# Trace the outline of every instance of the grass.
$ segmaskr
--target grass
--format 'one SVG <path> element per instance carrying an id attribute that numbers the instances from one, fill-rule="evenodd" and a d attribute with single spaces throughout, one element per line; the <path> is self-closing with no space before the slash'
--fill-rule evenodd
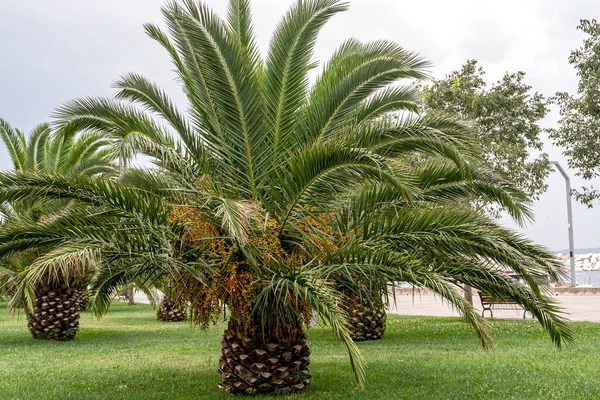
<path id="1" fill-rule="evenodd" d="M 289 396 L 285 399 L 595 399 L 600 398 L 597 367 L 600 363 L 600 323 L 573 323 L 577 336 L 577 345 L 558 351 L 534 321 L 493 321 L 493 333 L 497 343 L 497 350 L 485 352 L 478 344 L 472 331 L 458 318 L 443 318 L 390 316 L 385 337 L 382 341 L 359 344 L 368 362 L 367 391 L 356 390 L 344 348 L 327 328 L 311 328 L 308 333 L 312 356 L 311 370 L 313 377 L 310 390 L 302 394 Z M 82 316 L 81 328 L 74 341 L 61 343 L 33 341 L 29 335 L 24 318 L 13 319 L 6 316 L 6 303 L 0 303 L 0 399 L 224 399 L 230 397 L 218 389 L 217 367 L 223 326 L 215 326 L 205 332 L 192 328 L 186 323 L 159 323 L 151 306 L 114 304 L 105 319 L 97 320 L 87 313 Z"/>

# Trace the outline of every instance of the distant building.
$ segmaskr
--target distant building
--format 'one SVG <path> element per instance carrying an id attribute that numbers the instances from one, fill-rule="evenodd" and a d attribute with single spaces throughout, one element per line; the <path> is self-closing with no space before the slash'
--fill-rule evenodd
<path id="1" fill-rule="evenodd" d="M 575 267 L 576 271 L 593 271 L 600 270 L 600 253 L 589 253 L 585 254 L 579 254 L 575 256 Z M 556 256 L 568 267 L 570 267 L 569 260 L 569 254 L 557 253 Z"/>

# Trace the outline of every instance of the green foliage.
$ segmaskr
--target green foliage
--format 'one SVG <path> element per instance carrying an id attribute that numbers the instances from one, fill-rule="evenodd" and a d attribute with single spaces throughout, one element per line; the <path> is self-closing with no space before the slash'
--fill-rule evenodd
<path id="1" fill-rule="evenodd" d="M 368 363 L 368 391 L 360 391 L 347 383 L 353 374 L 344 357 L 344 346 L 327 327 L 312 327 L 306 332 L 312 351 L 311 364 L 314 376 L 309 391 L 285 397 L 293 400 L 350 399 L 434 399 L 483 398 L 493 400 L 532 398 L 557 399 L 600 398 L 600 390 L 595 383 L 598 357 L 597 344 L 600 328 L 597 323 L 573 322 L 578 345 L 560 351 L 548 346 L 541 328 L 532 320 L 493 321 L 491 330 L 498 343 L 494 351 L 482 352 L 462 318 L 440 318 L 388 315 L 386 336 L 376 343 L 357 343 Z M 32 400 L 43 397 L 71 400 L 119 398 L 170 400 L 175 399 L 231 399 L 231 395 L 216 389 L 218 378 L 213 366 L 219 355 L 219 347 L 214 345 L 220 340 L 225 324 L 220 323 L 204 331 L 194 330 L 185 322 L 166 324 L 158 322 L 152 306 L 141 304 L 131 307 L 123 303 L 113 303 L 106 317 L 100 321 L 87 311 L 82 314 L 78 336 L 72 342 L 44 343 L 29 340 L 23 321 L 6 318 L 5 304 L 0 304 L 0 398 Z M 410 295 L 397 300 L 411 302 Z"/>
<path id="2" fill-rule="evenodd" d="M 54 241 L 57 247 L 53 248 L 49 238 L 35 242 L 27 240 L 20 229 L 24 225 L 34 223 L 47 224 L 51 221 L 59 220 L 77 207 L 77 203 L 72 196 L 53 197 L 44 192 L 16 198 L 4 197 L 0 201 L 0 235 L 17 235 L 12 244 L 28 242 L 22 250 L 17 244 L 0 259 L 0 295 L 7 295 L 12 298 L 11 303 L 12 307 L 22 307 L 26 302 L 31 310 L 35 288 L 42 282 L 55 281 L 61 279 L 72 284 L 83 281 L 89 276 L 94 264 L 90 252 L 94 249 L 77 244 L 62 246 L 60 241 Z M 79 132 L 72 126 L 66 125 L 54 131 L 49 124 L 39 124 L 27 136 L 17 129 L 12 128 L 6 121 L 0 119 L 0 133 L 13 162 L 14 170 L 6 175 L 17 172 L 25 175 L 36 174 L 43 174 L 50 177 L 96 176 L 100 174 L 110 174 L 116 171 L 115 153 L 108 147 L 113 141 L 96 131 Z"/>
<path id="3" fill-rule="evenodd" d="M 163 90 L 144 77 L 128 73 L 117 82 L 117 98 L 84 98 L 66 103 L 55 112 L 57 126 L 85 133 L 99 131 L 110 143 L 110 153 L 120 155 L 124 164 L 134 156 L 148 155 L 156 167 L 150 169 L 122 168 L 116 177 L 53 176 L 47 173 L 8 172 L 0 175 L 0 201 L 70 199 L 79 206 L 48 221 L 24 222 L 0 232 L 0 257 L 45 245 L 66 249 L 92 249 L 98 270 L 93 283 L 93 309 L 100 315 L 106 311 L 119 285 L 135 279 L 152 282 L 167 276 L 184 286 L 202 325 L 207 325 L 220 307 L 227 307 L 234 322 L 251 332 L 283 332 L 311 309 L 316 311 L 347 347 L 358 387 L 363 387 L 366 372 L 364 358 L 350 338 L 339 283 L 363 296 L 378 296 L 388 282 L 406 281 L 433 290 L 462 312 L 484 346 L 493 346 L 488 325 L 449 281 L 456 278 L 493 293 L 499 293 L 530 309 L 558 347 L 574 339 L 564 316 L 537 280 L 541 275 L 560 276 L 562 266 L 546 251 L 475 211 L 455 204 L 475 199 L 490 202 L 508 210 L 519 221 L 530 217 L 525 194 L 482 164 L 477 134 L 456 115 L 418 114 L 420 95 L 407 81 L 425 78 L 427 62 L 390 41 L 345 41 L 326 64 L 313 87 L 308 80 L 315 41 L 324 24 L 347 6 L 334 0 L 298 1 L 277 26 L 265 61 L 254 46 L 248 2 L 232 0 L 225 20 L 200 3 L 189 0 L 179 3 L 169 2 L 162 9 L 169 33 L 148 24 L 145 31 L 168 51 L 188 101 L 188 112 L 178 111 Z M 502 102 L 515 97 L 526 103 L 528 89 L 515 74 L 484 98 L 486 102 Z M 533 127 L 519 138 L 536 144 L 535 122 L 546 106 L 525 118 Z M 527 279 L 529 287 L 504 278 L 499 268 L 512 267 Z M 483 95 L 474 103 L 469 99 L 469 108 L 484 103 Z M 463 96 L 462 81 L 456 80 L 456 92 Z M 493 124 L 502 117 L 500 112 L 489 116 Z M 515 122 L 507 136 L 522 127 Z M 413 159 L 427 159 L 427 163 L 415 165 Z"/>
<path id="4" fill-rule="evenodd" d="M 600 25 L 595 19 L 589 20 L 583 19 L 576 28 L 586 34 L 582 46 L 572 51 L 569 57 L 569 62 L 574 68 L 579 79 L 577 91 L 575 95 L 564 92 L 558 92 L 552 100 L 560 107 L 560 119 L 557 128 L 550 131 L 550 136 L 556 144 L 564 148 L 564 153 L 568 158 L 568 166 L 576 170 L 576 175 L 588 180 L 592 180 L 600 176 L 600 161 L 598 157 L 600 134 L 600 76 L 598 72 L 600 65 Z M 600 192 L 592 184 L 574 191 L 577 199 L 591 208 L 594 201 L 600 198 Z"/>
<path id="5" fill-rule="evenodd" d="M 531 86 L 524 84 L 525 72 L 507 73 L 500 80 L 489 87 L 483 78 L 485 73 L 475 60 L 469 60 L 460 70 L 454 71 L 443 79 L 437 80 L 423 88 L 426 111 L 441 112 L 457 115 L 466 120 L 473 121 L 475 138 L 481 145 L 483 165 L 488 169 L 504 177 L 515 186 L 525 191 L 532 201 L 547 189 L 545 180 L 550 170 L 550 166 L 547 154 L 543 153 L 542 130 L 538 122 L 545 117 L 548 111 L 547 101 L 540 93 L 531 93 Z"/>

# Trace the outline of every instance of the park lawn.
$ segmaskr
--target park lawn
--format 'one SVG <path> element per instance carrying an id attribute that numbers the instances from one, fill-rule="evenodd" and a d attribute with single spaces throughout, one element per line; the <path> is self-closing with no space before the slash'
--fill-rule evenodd
<path id="1" fill-rule="evenodd" d="M 472 331 L 458 318 L 435 318 L 391 315 L 388 320 L 388 329 L 382 341 L 358 344 L 368 363 L 366 391 L 356 390 L 344 347 L 327 328 L 310 328 L 308 338 L 313 353 L 311 369 L 313 376 L 310 389 L 305 393 L 284 397 L 290 399 L 595 399 L 600 398 L 600 323 L 573 323 L 578 344 L 558 351 L 534 321 L 493 321 L 493 332 L 498 348 L 487 352 L 481 349 Z M 106 317 L 99 321 L 87 312 L 82 316 L 81 327 L 74 342 L 36 342 L 28 335 L 25 318 L 13 319 L 7 316 L 5 303 L 0 303 L 0 399 L 169 399 L 225 399 L 231 397 L 218 389 L 217 369 L 223 325 L 214 326 L 205 332 L 190 327 L 188 323 L 163 323 L 156 321 L 154 309 L 147 305 L 128 306 L 122 303 L 114 304 Z"/>

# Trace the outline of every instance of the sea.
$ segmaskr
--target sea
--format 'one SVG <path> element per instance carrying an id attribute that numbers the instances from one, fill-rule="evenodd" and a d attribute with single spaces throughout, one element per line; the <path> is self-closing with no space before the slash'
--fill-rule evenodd
<path id="1" fill-rule="evenodd" d="M 596 271 L 576 271 L 576 279 L 577 285 L 594 286 L 600 286 L 600 270 Z"/>

